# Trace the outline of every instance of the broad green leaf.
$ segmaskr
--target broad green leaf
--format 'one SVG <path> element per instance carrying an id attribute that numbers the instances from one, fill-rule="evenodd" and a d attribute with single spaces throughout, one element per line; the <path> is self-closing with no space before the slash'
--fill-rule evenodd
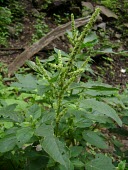
<path id="1" fill-rule="evenodd" d="M 4 137 L 5 138 L 0 139 L 0 152 L 2 153 L 7 152 L 13 150 L 14 146 L 15 148 L 16 143 L 16 139 L 15 134 L 11 134 Z"/>
<path id="2" fill-rule="evenodd" d="M 47 153 L 57 162 L 61 163 L 59 164 L 66 166 L 64 167 L 68 167 L 69 162 L 70 162 L 68 158 L 68 161 L 65 161 L 65 160 L 64 156 L 63 156 L 61 151 L 65 148 L 61 147 L 63 146 L 59 144 L 55 136 L 54 135 L 54 130 L 52 126 L 50 125 L 42 125 L 39 127 L 38 128 L 35 133 L 37 135 L 44 137 L 44 138 L 41 142 L 42 147 L 45 151 Z"/>
<path id="3" fill-rule="evenodd" d="M 23 89 L 28 91 L 29 90 L 30 91 L 34 89 L 36 89 L 37 85 L 37 81 L 34 76 L 33 76 L 30 74 L 24 75 L 16 74 L 16 78 L 18 79 L 18 82 L 15 82 L 10 85 L 13 86 L 23 88 Z"/>
<path id="4" fill-rule="evenodd" d="M 5 118 L 9 118 L 14 121 L 18 122 L 22 122 L 23 120 L 23 116 L 15 111 L 15 109 L 17 105 L 18 104 L 11 104 L 13 105 L 6 106 L 2 108 L 0 108 L 0 116 L 4 117 Z"/>
<path id="5" fill-rule="evenodd" d="M 50 137 L 52 138 L 47 137 L 45 138 L 44 139 L 41 143 L 42 146 L 45 151 L 57 162 L 58 162 L 66 167 L 67 167 L 67 161 L 66 163 L 61 152 L 59 151 L 61 150 L 58 145 L 56 141 L 55 137 Z"/>
<path id="6" fill-rule="evenodd" d="M 92 81 L 90 80 L 86 83 L 82 83 L 82 85 L 88 88 L 99 86 L 97 87 L 101 87 L 101 86 L 105 88 L 105 87 L 108 88 L 113 88 L 111 85 L 107 84 L 97 81 Z M 114 87 L 114 89 L 115 89 L 115 88 Z"/>
<path id="7" fill-rule="evenodd" d="M 50 86 L 48 85 L 38 85 L 37 88 L 38 93 L 37 94 L 41 96 L 46 92 L 49 90 L 50 90 Z"/>
<path id="8" fill-rule="evenodd" d="M 86 114 L 86 118 L 91 120 L 95 122 L 97 122 L 103 124 L 108 123 L 113 124 L 113 123 L 112 119 L 111 119 L 105 115 L 101 114 L 96 114 L 96 111 L 94 115 L 93 113 L 93 117 L 92 114 Z"/>
<path id="9" fill-rule="evenodd" d="M 49 137 L 52 136 L 50 137 L 54 136 L 54 130 L 52 126 L 51 125 L 47 125 L 43 124 L 37 128 L 35 132 L 35 134 L 38 136 L 45 137 Z"/>
<path id="10" fill-rule="evenodd" d="M 121 120 L 114 109 L 105 103 L 100 101 L 98 101 L 94 99 L 84 99 L 86 100 L 82 100 L 80 103 L 80 107 L 85 109 L 90 108 L 92 108 L 93 112 L 94 111 L 100 112 L 99 113 L 107 116 L 111 118 L 117 122 L 119 126 L 122 126 L 122 122 Z"/>
<path id="11" fill-rule="evenodd" d="M 83 89 L 83 90 L 85 89 L 84 93 L 91 94 L 92 96 L 101 95 L 107 95 L 118 94 L 118 89 L 111 86 L 107 84 L 98 82 L 90 81 L 89 81 L 86 83 L 80 82 L 79 84 L 77 83 L 73 83 L 70 88 L 73 89 Z"/>
<path id="12" fill-rule="evenodd" d="M 95 32 L 91 32 L 91 34 L 87 35 L 84 40 L 84 43 L 92 42 L 93 41 L 98 39 L 98 38 Z"/>
<path id="13" fill-rule="evenodd" d="M 116 105 L 120 106 L 125 109 L 126 108 L 122 101 L 116 97 L 106 97 L 102 99 L 107 103 L 111 104 L 109 105 L 118 106 Z"/>
<path id="14" fill-rule="evenodd" d="M 71 157 L 78 157 L 81 153 L 83 149 L 83 147 L 81 146 L 72 146 L 69 148 L 70 150 Z"/>
<path id="15" fill-rule="evenodd" d="M 74 124 L 77 128 L 78 127 L 82 128 L 89 127 L 94 123 L 92 121 L 85 118 L 74 118 Z"/>
<path id="16" fill-rule="evenodd" d="M 18 131 L 17 129 L 16 136 L 19 146 L 21 146 L 29 142 L 34 133 L 34 130 L 30 127 L 21 127 Z"/>
<path id="17" fill-rule="evenodd" d="M 8 98 L 4 100 L 7 104 L 8 105 L 17 104 L 16 109 L 14 110 L 19 111 L 20 111 L 27 107 L 28 105 L 29 104 L 24 101 L 22 100 L 24 99 L 17 99 L 19 98 L 15 99 L 8 99 Z"/>
<path id="18" fill-rule="evenodd" d="M 84 140 L 85 140 L 92 145 L 93 145 L 99 148 L 103 149 L 107 149 L 108 147 L 102 137 L 99 136 L 96 132 L 90 131 L 85 131 L 82 133 Z"/>
<path id="19" fill-rule="evenodd" d="M 12 122 L 4 122 L 4 126 L 7 130 L 8 129 L 14 126 L 14 123 Z"/>
<path id="20" fill-rule="evenodd" d="M 37 120 L 41 115 L 41 107 L 40 107 L 36 104 L 35 104 L 31 106 L 28 111 L 27 114 L 28 117 L 32 116 L 33 120 Z"/>
<path id="21" fill-rule="evenodd" d="M 107 91 L 103 91 L 97 90 L 88 89 L 83 92 L 85 95 L 96 96 L 103 96 L 114 95 L 118 93 L 115 91 L 109 91 L 105 90 Z"/>
<path id="22" fill-rule="evenodd" d="M 47 112 L 43 112 L 43 114 L 41 122 L 44 123 L 48 123 L 48 121 L 50 125 L 52 121 L 53 122 L 55 119 L 55 112 L 53 111 L 45 111 Z"/>
<path id="23" fill-rule="evenodd" d="M 16 134 L 16 133 L 18 129 L 18 127 L 13 127 L 9 129 L 8 128 L 5 132 L 4 131 L 5 135 Z"/>
<path id="24" fill-rule="evenodd" d="M 102 154 L 97 154 L 95 159 L 92 160 L 86 164 L 86 170 L 115 170 L 116 169 L 112 163 L 112 159 Z"/>

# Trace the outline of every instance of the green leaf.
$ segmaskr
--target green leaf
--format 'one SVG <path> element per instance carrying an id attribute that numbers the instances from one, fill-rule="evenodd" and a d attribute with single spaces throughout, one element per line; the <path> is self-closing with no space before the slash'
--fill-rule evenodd
<path id="1" fill-rule="evenodd" d="M 7 129 L 9 129 L 14 126 L 13 122 L 4 122 L 4 127 Z"/>
<path id="2" fill-rule="evenodd" d="M 74 166 L 74 167 L 79 168 L 85 167 L 85 164 L 79 160 L 77 159 L 75 159 L 71 161 Z"/>
<path id="3" fill-rule="evenodd" d="M 55 112 L 53 111 L 45 111 L 47 112 L 43 112 L 43 114 L 41 122 L 44 123 L 48 124 L 48 121 L 50 125 L 52 121 L 53 122 L 55 119 Z"/>
<path id="4" fill-rule="evenodd" d="M 98 38 L 95 32 L 91 32 L 91 34 L 89 34 L 89 35 L 85 37 L 84 42 L 85 43 L 91 42 L 98 39 Z"/>
<path id="5" fill-rule="evenodd" d="M 37 88 L 38 93 L 37 94 L 41 96 L 46 92 L 49 90 L 50 90 L 50 86 L 48 85 L 38 85 Z"/>
<path id="6" fill-rule="evenodd" d="M 16 109 L 16 111 L 21 111 L 21 108 L 23 110 L 24 109 L 28 106 L 28 102 L 27 104 L 24 100 L 23 102 L 23 99 L 20 99 L 16 98 L 18 99 L 11 98 L 13 99 L 9 98 L 7 98 L 4 100 L 7 104 L 8 105 L 17 104 Z M 18 95 L 18 97 L 19 97 L 19 96 Z"/>
<path id="7" fill-rule="evenodd" d="M 42 147 L 45 151 L 47 153 L 57 162 L 61 163 L 59 164 L 66 166 L 64 167 L 68 167 L 69 166 L 69 162 L 70 162 L 68 158 L 67 159 L 65 162 L 65 158 L 62 153 L 62 152 L 64 149 L 59 143 L 56 139 L 56 137 L 54 135 L 54 130 L 52 126 L 50 125 L 40 125 L 42 126 L 38 127 L 35 133 L 37 135 L 44 137 L 44 138 L 41 142 Z"/>
<path id="8" fill-rule="evenodd" d="M 16 143 L 16 139 L 15 134 L 11 134 L 4 137 L 5 138 L 0 139 L 0 152 L 2 153 L 7 152 L 11 150 L 13 150 L 14 146 L 15 148 Z"/>
<path id="9" fill-rule="evenodd" d="M 111 53 L 118 54 L 111 49 L 113 48 L 106 48 L 104 49 L 103 49 L 99 51 L 96 52 L 98 53 Z"/>
<path id="10" fill-rule="evenodd" d="M 11 104 L 13 105 L 6 106 L 0 109 L 0 116 L 3 116 L 4 118 L 8 118 L 8 117 L 12 120 L 18 122 L 22 122 L 23 120 L 23 116 L 15 111 L 15 109 L 17 105 L 18 104 Z"/>
<path id="11" fill-rule="evenodd" d="M 27 116 L 30 117 L 30 114 L 32 116 L 33 120 L 38 120 L 36 119 L 40 118 L 41 114 L 41 109 L 37 104 L 33 104 L 35 105 L 32 105 L 29 109 L 27 113 Z"/>
<path id="12" fill-rule="evenodd" d="M 83 147 L 81 146 L 73 146 L 69 148 L 70 150 L 71 157 L 78 157 L 81 153 L 83 149 Z"/>
<path id="13" fill-rule="evenodd" d="M 108 147 L 102 137 L 99 136 L 96 132 L 90 131 L 84 131 L 82 134 L 84 139 L 89 143 L 90 143 L 90 144 L 102 149 L 107 149 Z"/>
<path id="14" fill-rule="evenodd" d="M 61 49 L 60 52 L 61 50 L 61 55 L 65 57 L 69 57 L 69 55 L 63 51 Z M 58 54 L 59 49 L 55 48 L 54 47 L 54 51 Z"/>
<path id="15" fill-rule="evenodd" d="M 24 89 L 25 90 L 32 91 L 30 90 L 36 89 L 37 85 L 37 81 L 34 76 L 33 76 L 30 74 L 24 75 L 16 74 L 16 78 L 17 78 L 19 82 L 15 82 L 10 85 L 12 86 L 19 87 Z"/>
<path id="16" fill-rule="evenodd" d="M 98 101 L 94 99 L 84 99 L 86 100 L 82 100 L 80 103 L 80 107 L 85 109 L 90 108 L 92 108 L 93 111 L 96 111 L 100 113 L 101 114 L 103 114 L 111 118 L 117 122 L 119 126 L 122 126 L 122 122 L 121 120 L 114 109 L 105 103 L 104 103 L 100 101 Z"/>
<path id="17" fill-rule="evenodd" d="M 74 121 L 74 125 L 81 128 L 89 127 L 94 123 L 90 120 L 85 119 L 87 118 L 80 118 L 82 117 L 78 118 L 75 118 Z"/>
<path id="18" fill-rule="evenodd" d="M 116 169 L 112 163 L 112 162 L 111 158 L 108 157 L 102 154 L 97 154 L 95 159 L 91 160 L 90 162 L 86 164 L 86 170 L 115 170 Z"/>
<path id="19" fill-rule="evenodd" d="M 32 136 L 33 136 L 34 132 L 33 128 L 29 127 L 21 127 L 18 131 L 17 129 L 16 136 L 16 137 L 18 141 L 19 146 L 21 146 L 27 143 L 28 143 Z"/>
<path id="20" fill-rule="evenodd" d="M 128 116 L 123 116 L 122 119 L 123 123 L 126 125 L 128 125 Z"/>
<path id="21" fill-rule="evenodd" d="M 39 136 L 46 137 L 50 137 L 51 133 L 53 137 L 54 134 L 54 130 L 52 126 L 51 125 L 47 125 L 43 124 L 41 126 L 36 129 L 35 134 Z"/>

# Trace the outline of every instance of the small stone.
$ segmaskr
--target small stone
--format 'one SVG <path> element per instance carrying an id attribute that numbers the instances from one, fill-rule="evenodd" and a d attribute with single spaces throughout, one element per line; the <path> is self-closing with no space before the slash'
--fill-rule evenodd
<path id="1" fill-rule="evenodd" d="M 115 36 L 117 38 L 121 38 L 121 34 L 116 33 Z"/>
<path id="2" fill-rule="evenodd" d="M 102 28 L 105 32 L 106 28 L 106 23 L 102 22 L 104 23 L 97 24 L 99 25 L 96 27 Z"/>
<path id="3" fill-rule="evenodd" d="M 88 8 L 92 13 L 94 11 L 94 7 L 93 6 L 90 2 L 86 2 L 82 1 L 82 6 Z"/>
<path id="4" fill-rule="evenodd" d="M 128 23 L 124 23 L 124 27 L 125 25 L 128 29 Z"/>
<path id="5" fill-rule="evenodd" d="M 36 147 L 36 151 L 41 151 L 42 150 L 42 146 L 41 145 L 37 145 Z"/>
<path id="6" fill-rule="evenodd" d="M 125 73 L 126 71 L 126 69 L 121 69 L 121 71 L 120 69 L 121 73 Z"/>
<path id="7" fill-rule="evenodd" d="M 96 8 L 100 8 L 100 9 L 102 13 L 103 14 L 107 17 L 109 18 L 113 18 L 118 19 L 118 17 L 114 12 L 103 6 L 97 5 Z"/>

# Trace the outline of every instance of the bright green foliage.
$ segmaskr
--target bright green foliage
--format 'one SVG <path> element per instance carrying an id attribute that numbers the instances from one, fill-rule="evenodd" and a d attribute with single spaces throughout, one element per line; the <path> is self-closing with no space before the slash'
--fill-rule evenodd
<path id="1" fill-rule="evenodd" d="M 44 36 L 48 31 L 48 26 L 45 22 L 44 20 L 43 22 L 43 18 L 46 16 L 43 14 L 38 15 L 40 16 L 35 16 L 37 17 L 36 22 L 34 25 L 35 32 L 32 36 L 32 42 L 35 42 Z"/>
<path id="2" fill-rule="evenodd" d="M 0 7 L 0 45 L 2 45 L 6 46 L 7 44 L 7 39 L 9 34 L 8 33 L 8 28 L 7 27 L 11 22 L 12 16 L 11 18 L 11 13 L 10 9 L 4 7 Z"/>
<path id="3" fill-rule="evenodd" d="M 110 169 L 108 170 L 115 170 L 115 168 L 112 164 L 112 162 L 111 158 L 108 157 L 102 154 L 97 154 L 95 159 L 94 159 L 88 163 L 87 162 L 86 169 L 89 170 L 102 170 L 102 169 L 106 170 Z"/>
<path id="4" fill-rule="evenodd" d="M 82 82 L 81 79 L 82 75 L 87 69 L 88 63 L 92 55 L 92 52 L 90 46 L 94 47 L 96 36 L 93 34 L 89 39 L 90 31 L 99 13 L 99 8 L 93 15 L 89 22 L 80 35 L 78 35 L 78 31 L 76 30 L 73 15 L 72 18 L 72 33 L 70 37 L 71 42 L 73 42 L 73 37 L 76 37 L 71 52 L 67 54 L 61 50 L 55 49 L 56 54 L 45 60 L 41 61 L 36 57 L 36 63 L 28 60 L 27 64 L 37 73 L 37 77 L 30 74 L 24 75 L 16 75 L 18 82 L 12 84 L 11 86 L 12 90 L 17 89 L 18 93 L 15 97 L 14 103 L 8 104 L 6 99 L 4 105 L 2 99 L 0 111 L 0 124 L 1 128 L 0 135 L 0 154 L 3 159 L 11 160 L 17 169 L 61 170 L 85 170 L 83 169 L 91 170 L 100 169 L 106 166 L 104 169 L 114 170 L 115 168 L 112 163 L 112 159 L 102 154 L 95 154 L 98 152 L 103 152 L 99 149 L 108 149 L 107 139 L 101 131 L 102 128 L 107 128 L 111 127 L 122 126 L 122 122 L 118 114 L 114 109 L 121 103 L 121 99 L 114 100 L 119 95 L 117 89 L 105 84 L 97 82 Z M 89 47 L 86 55 L 80 53 L 85 46 Z M 20 99 L 20 106 L 24 101 L 27 105 L 20 109 L 18 102 Z M 125 103 L 120 106 L 126 111 Z M 0 162 L 2 168 L 5 165 Z M 10 157 L 5 157 L 7 153 Z M 109 100 L 111 97 L 113 100 Z"/>

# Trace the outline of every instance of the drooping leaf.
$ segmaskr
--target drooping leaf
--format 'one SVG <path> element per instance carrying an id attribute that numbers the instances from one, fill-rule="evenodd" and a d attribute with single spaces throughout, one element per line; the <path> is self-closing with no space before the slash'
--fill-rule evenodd
<path id="1" fill-rule="evenodd" d="M 102 169 L 107 170 L 115 170 L 116 169 L 112 163 L 112 159 L 111 158 L 106 156 L 102 154 L 97 154 L 95 159 L 92 160 L 86 164 L 86 170 L 104 170 Z"/>
<path id="2" fill-rule="evenodd" d="M 21 146 L 27 143 L 28 141 L 29 143 L 29 141 L 33 135 L 34 133 L 34 132 L 33 128 L 29 127 L 21 127 L 18 131 L 17 129 L 16 136 L 19 146 Z"/>
<path id="3" fill-rule="evenodd" d="M 94 99 L 84 99 L 86 100 L 82 100 L 80 103 L 80 107 L 85 109 L 90 108 L 92 108 L 93 112 L 94 111 L 100 112 L 99 113 L 107 116 L 111 118 L 117 122 L 119 126 L 122 126 L 122 122 L 121 120 L 114 109 L 105 103 L 100 101 L 98 101 Z"/>
<path id="4" fill-rule="evenodd" d="M 96 146 L 97 147 L 102 149 L 106 149 L 109 147 L 107 145 L 103 139 L 103 138 L 99 136 L 96 132 L 90 131 L 85 131 L 82 133 L 84 140 L 85 140 L 92 145 Z"/>
<path id="5" fill-rule="evenodd" d="M 15 134 L 12 134 L 8 135 L 4 137 L 1 139 L 0 140 L 0 152 L 2 153 L 7 152 L 13 150 L 14 146 L 15 148 L 16 143 L 16 139 Z"/>
<path id="6" fill-rule="evenodd" d="M 42 126 L 38 127 L 35 133 L 36 135 L 44 137 L 44 138 L 41 142 L 42 147 L 45 151 L 47 153 L 57 162 L 61 163 L 59 164 L 66 166 L 64 167 L 68 167 L 69 165 L 69 161 L 70 163 L 68 156 L 66 162 L 65 160 L 65 156 L 64 158 L 62 151 L 65 149 L 62 147 L 63 146 L 59 144 L 55 136 L 54 135 L 54 130 L 52 126 L 50 125 L 40 125 Z"/>

